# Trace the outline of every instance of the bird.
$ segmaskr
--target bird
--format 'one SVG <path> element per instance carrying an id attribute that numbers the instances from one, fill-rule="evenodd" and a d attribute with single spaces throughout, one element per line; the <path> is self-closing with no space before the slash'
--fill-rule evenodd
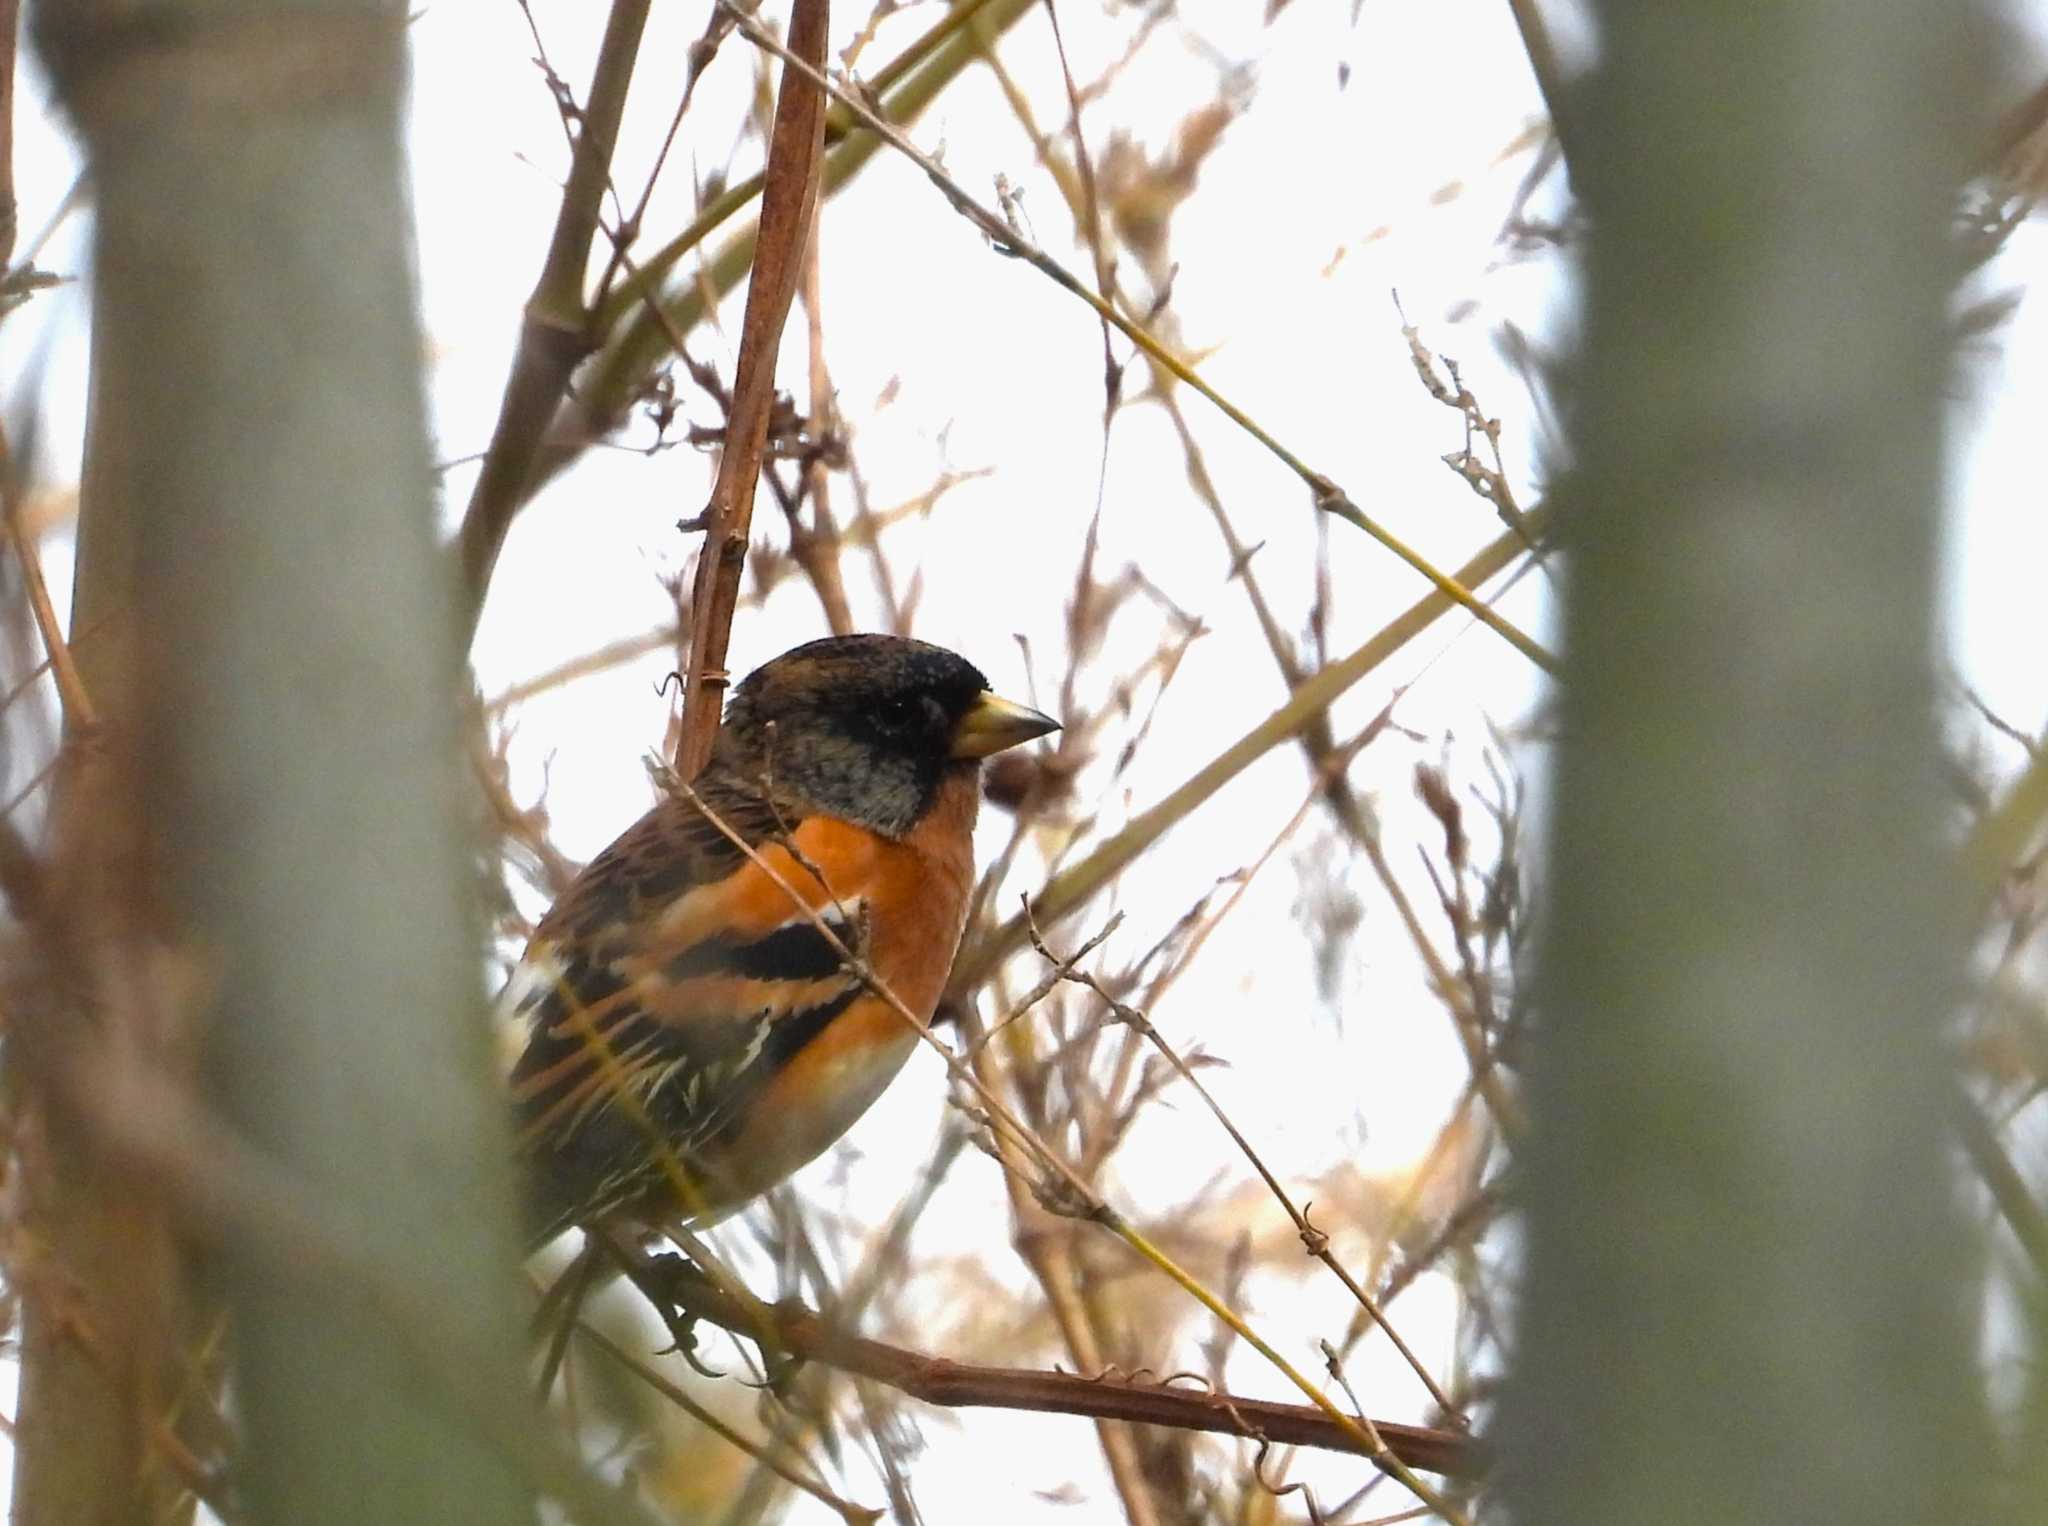
<path id="1" fill-rule="evenodd" d="M 858 634 L 810 641 L 762 665 L 734 688 L 707 766 L 686 786 L 677 785 L 585 867 L 541 919 L 499 1002 L 524 1046 L 509 1074 L 530 1250 L 572 1227 L 621 1225 L 644 1234 L 716 1222 L 820 1155 L 872 1105 L 910 1056 L 918 1034 L 889 996 L 928 1024 L 940 999 L 963 929 L 974 876 L 972 841 L 984 758 L 1060 729 L 1051 717 L 993 694 L 983 673 L 952 650 L 896 635 Z"/>

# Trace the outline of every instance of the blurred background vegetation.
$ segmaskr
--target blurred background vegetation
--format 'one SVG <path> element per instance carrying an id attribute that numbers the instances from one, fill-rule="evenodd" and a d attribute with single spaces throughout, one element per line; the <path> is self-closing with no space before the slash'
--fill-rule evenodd
<path id="1" fill-rule="evenodd" d="M 13 16 L 4 327 L 7 545 L 0 557 L 0 1103 L 16 1521 L 359 1520 L 576 1520 L 1442 1520 L 2023 1519 L 2042 1513 L 2043 1039 L 2041 661 L 2024 579 L 2042 551 L 2037 483 L 2001 454 L 1999 392 L 2026 399 L 2045 72 L 2038 14 L 1828 3 L 1665 9 L 1521 0 L 1430 9 L 1000 0 L 832 6 L 819 156 L 767 163 L 772 111 L 815 81 L 779 57 L 790 7 L 42 2 Z M 775 1312 L 703 1303 L 694 1363 L 630 1289 L 595 1295 L 543 1409 L 526 1319 L 566 1252 L 515 1263 L 486 1003 L 551 895 L 647 801 L 682 732 L 681 675 L 727 627 L 736 672 L 825 630 L 900 629 L 959 648 L 1067 729 L 990 771 L 979 896 L 948 1005 L 978 1096 L 924 1054 L 838 1151 L 697 1245 Z M 731 608 L 696 596 L 706 503 L 729 460 L 758 492 Z M 742 337 L 749 273 L 769 267 L 795 296 L 780 345 Z M 763 169 L 818 200 L 812 234 L 755 222 Z M 996 1144 L 994 1104 L 1036 1142 Z"/>

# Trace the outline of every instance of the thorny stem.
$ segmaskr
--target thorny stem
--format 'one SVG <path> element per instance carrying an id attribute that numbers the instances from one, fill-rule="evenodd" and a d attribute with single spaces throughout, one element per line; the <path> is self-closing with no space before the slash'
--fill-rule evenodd
<path id="1" fill-rule="evenodd" d="M 964 1364 L 864 1338 L 796 1303 L 783 1303 L 767 1307 L 778 1347 L 797 1359 L 819 1362 L 887 1385 L 927 1403 L 944 1406 L 987 1406 L 1118 1419 L 1372 1456 L 1351 1429 L 1337 1425 L 1319 1408 L 1244 1398 L 1202 1387 L 1182 1387 L 1175 1376 L 1153 1381 L 1110 1372 L 1083 1374 Z M 1456 1478 L 1478 1478 L 1486 1464 L 1482 1449 L 1470 1438 L 1454 1431 L 1386 1423 L 1377 1427 L 1389 1449 L 1410 1466 Z M 685 1278 L 675 1288 L 689 1314 L 746 1334 L 752 1316 L 709 1283 Z"/>

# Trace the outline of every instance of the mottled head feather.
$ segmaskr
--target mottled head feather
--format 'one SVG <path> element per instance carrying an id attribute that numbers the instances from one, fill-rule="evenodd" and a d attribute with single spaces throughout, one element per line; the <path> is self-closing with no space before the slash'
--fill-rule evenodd
<path id="1" fill-rule="evenodd" d="M 869 634 L 829 638 L 802 645 L 755 670 L 733 691 L 711 765 L 757 788 L 772 781 L 774 793 L 800 807 L 859 823 L 890 837 L 900 837 L 918 821 L 950 771 L 974 771 L 977 763 L 950 757 L 954 730 L 988 687 L 986 677 L 967 660 L 943 648 L 901 636 Z"/>

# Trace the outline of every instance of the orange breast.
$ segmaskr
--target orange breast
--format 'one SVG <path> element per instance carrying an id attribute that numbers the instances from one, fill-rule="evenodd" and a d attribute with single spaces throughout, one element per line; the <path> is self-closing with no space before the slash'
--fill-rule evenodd
<path id="1" fill-rule="evenodd" d="M 764 934 L 795 916 L 790 891 L 824 916 L 837 904 L 853 914 L 864 936 L 856 949 L 879 980 L 922 1022 L 929 1021 L 946 981 L 959 940 L 972 881 L 972 829 L 979 797 L 977 771 L 964 770 L 944 784 L 931 809 L 903 839 L 890 841 L 836 819 L 813 817 L 800 824 L 790 845 L 774 844 L 737 876 L 682 898 L 669 914 L 679 942 L 721 928 L 730 934 Z M 864 994 L 789 1061 L 764 1090 L 746 1123 L 714 1157 L 697 1161 L 722 1209 L 767 1188 L 829 1147 L 880 1095 L 920 1041 L 912 1025 L 886 999 Z"/>

